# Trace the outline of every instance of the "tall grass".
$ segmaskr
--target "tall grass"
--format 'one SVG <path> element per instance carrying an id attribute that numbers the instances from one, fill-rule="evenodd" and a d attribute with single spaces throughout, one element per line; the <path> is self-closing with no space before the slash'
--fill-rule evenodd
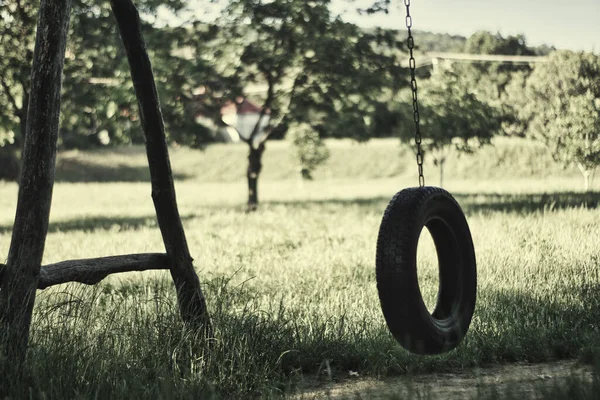
<path id="1" fill-rule="evenodd" d="M 477 254 L 479 279 L 478 303 L 473 323 L 465 342 L 453 352 L 433 357 L 412 356 L 397 345 L 384 324 L 375 287 L 374 262 L 375 241 L 382 212 L 394 191 L 412 182 L 407 177 L 373 178 L 367 174 L 361 180 L 334 176 L 299 185 L 295 179 L 280 181 L 265 179 L 261 187 L 263 203 L 258 213 L 246 214 L 243 209 L 244 191 L 243 181 L 203 183 L 193 179 L 177 182 L 179 205 L 195 265 L 205 289 L 216 336 L 208 342 L 186 329 L 179 319 L 174 292 L 167 274 L 154 272 L 114 275 L 94 287 L 72 284 L 39 292 L 32 327 L 28 383 L 21 394 L 36 398 L 239 398 L 276 396 L 291 392 L 308 381 L 336 379 L 355 371 L 364 376 L 392 376 L 433 371 L 445 371 L 517 361 L 536 362 L 572 358 L 594 363 L 600 353 L 600 248 L 597 237 L 599 192 L 581 193 L 570 176 L 547 180 L 508 176 L 480 181 L 457 179 L 448 181 L 469 219 Z M 164 251 L 154 216 L 148 183 L 58 183 L 56 187 L 44 262 L 127 253 Z M 437 290 L 436 259 L 431 243 L 423 239 L 419 249 L 419 279 L 425 299 L 432 302 Z M 16 185 L 0 184 L 0 254 L 7 254 L 17 190 Z M 0 380 L 4 392 L 17 389 Z"/>

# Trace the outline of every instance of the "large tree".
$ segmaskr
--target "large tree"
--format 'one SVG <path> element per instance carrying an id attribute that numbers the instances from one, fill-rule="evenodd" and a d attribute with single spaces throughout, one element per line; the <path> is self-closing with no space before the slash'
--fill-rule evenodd
<path id="1" fill-rule="evenodd" d="M 394 33 L 377 30 L 367 34 L 354 25 L 345 22 L 331 13 L 329 0 L 307 2 L 300 0 L 276 0 L 267 2 L 248 0 L 232 0 L 227 9 L 225 18 L 229 48 L 239 52 L 239 63 L 234 65 L 245 84 L 256 83 L 264 85 L 265 93 L 260 99 L 262 112 L 251 134 L 243 139 L 249 146 L 247 177 L 249 190 L 248 210 L 255 210 L 258 204 L 257 186 L 267 139 L 271 136 L 283 137 L 291 124 L 306 124 L 298 131 L 311 135 L 352 137 L 363 140 L 371 136 L 370 117 L 380 104 L 391 98 L 393 92 L 399 88 L 397 50 L 400 46 Z M 265 134 L 259 135 L 268 111 L 270 124 Z M 309 145 L 306 149 L 317 148 Z"/>
<path id="2" fill-rule="evenodd" d="M 551 151 L 554 158 L 566 165 L 575 164 L 581 172 L 585 191 L 589 189 L 590 178 L 600 162 L 600 58 L 597 54 L 567 51 L 556 51 L 550 55 L 547 63 L 537 65 L 534 71 L 525 84 L 523 100 L 520 104 L 520 115 L 527 127 L 527 135 L 545 143 Z"/>

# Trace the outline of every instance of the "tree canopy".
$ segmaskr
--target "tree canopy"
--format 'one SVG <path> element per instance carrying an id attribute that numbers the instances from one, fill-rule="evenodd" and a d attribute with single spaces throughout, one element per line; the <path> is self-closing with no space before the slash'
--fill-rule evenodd
<path id="1" fill-rule="evenodd" d="M 98 3 L 88 0 L 74 1 L 68 41 L 62 97 L 60 145 L 67 147 L 84 147 L 101 144 L 121 144 L 143 141 L 139 127 L 137 107 L 125 56 L 108 3 Z M 230 76 L 221 76 L 210 61 L 196 55 L 210 53 L 215 31 L 202 23 L 180 28 L 158 27 L 151 23 L 160 6 L 166 6 L 175 13 L 185 5 L 182 1 L 141 0 L 136 2 L 145 19 L 143 27 L 157 77 L 158 88 L 163 107 L 163 114 L 169 140 L 198 147 L 210 140 L 210 133 L 195 122 L 197 91 L 202 91 L 206 105 L 209 109 L 215 98 L 223 98 L 223 87 L 235 88 L 235 79 Z M 38 1 L 6 0 L 0 4 L 0 84 L 4 88 L 0 93 L 0 144 L 7 142 L 19 142 L 25 128 L 32 54 Z M 211 100 L 207 98 L 218 92 Z"/>
<path id="2" fill-rule="evenodd" d="M 433 157 L 434 163 L 440 167 L 440 187 L 443 183 L 443 168 L 448 150 L 452 147 L 461 152 L 471 152 L 485 144 L 489 144 L 492 137 L 500 131 L 500 119 L 497 110 L 477 97 L 470 89 L 469 82 L 451 69 L 439 68 L 429 81 L 422 84 L 419 94 L 420 125 L 423 138 L 422 144 L 426 155 Z M 406 103 L 401 110 L 405 116 L 401 125 L 400 136 L 403 141 L 411 144 L 414 140 L 413 109 Z"/>
<path id="3" fill-rule="evenodd" d="M 600 163 L 600 56 L 590 53 L 566 51 L 558 51 L 550 54 L 548 62 L 537 66 L 527 81 L 524 88 L 525 96 L 519 107 L 521 117 L 527 125 L 527 135 L 546 143 L 556 160 L 566 165 L 576 164 L 584 176 L 584 188 L 588 189 L 590 175 Z"/>
<path id="4" fill-rule="evenodd" d="M 234 70 L 246 86 L 253 84 L 264 89 L 253 97 L 260 104 L 261 114 L 250 137 L 242 138 L 250 147 L 248 174 L 249 190 L 249 209 L 256 209 L 257 200 L 257 181 L 262 165 L 260 161 L 265 148 L 264 142 L 272 135 L 281 137 L 293 126 L 293 143 L 297 146 L 299 162 L 304 177 L 308 178 L 312 169 L 326 158 L 321 137 L 351 137 L 358 140 L 366 140 L 374 135 L 371 122 L 374 113 L 390 100 L 407 79 L 399 77 L 401 69 L 397 51 L 402 47 L 395 32 L 379 30 L 366 31 L 331 14 L 330 0 L 307 1 L 301 0 L 276 0 L 262 3 L 251 0 L 231 0 L 222 21 L 225 51 L 238 55 L 230 58 L 230 70 Z M 259 136 L 259 130 L 268 111 L 270 127 Z"/>
<path id="5" fill-rule="evenodd" d="M 35 36 L 36 13 L 39 5 L 38 1 L 7 0 L 0 3 L 0 86 L 3 90 L 0 90 L 0 146 L 14 143 L 18 144 L 25 128 L 29 89 L 29 83 Z"/>

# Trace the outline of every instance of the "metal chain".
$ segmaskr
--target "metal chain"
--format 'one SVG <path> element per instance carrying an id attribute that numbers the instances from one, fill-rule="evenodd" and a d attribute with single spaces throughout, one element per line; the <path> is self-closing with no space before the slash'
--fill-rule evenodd
<path id="1" fill-rule="evenodd" d="M 408 32 L 407 42 L 410 56 L 409 61 L 409 65 L 411 77 L 411 82 L 413 113 L 413 117 L 415 125 L 415 143 L 417 147 L 417 153 L 416 158 L 418 167 L 419 179 L 419 186 L 422 187 L 425 185 L 425 181 L 423 171 L 423 152 L 421 144 L 422 142 L 422 138 L 420 130 L 420 118 L 417 97 L 416 65 L 416 62 L 413 54 L 414 46 L 414 41 L 411 30 L 412 26 L 412 18 L 410 14 L 410 6 L 411 0 L 403 0 L 406 7 L 406 25 Z"/>

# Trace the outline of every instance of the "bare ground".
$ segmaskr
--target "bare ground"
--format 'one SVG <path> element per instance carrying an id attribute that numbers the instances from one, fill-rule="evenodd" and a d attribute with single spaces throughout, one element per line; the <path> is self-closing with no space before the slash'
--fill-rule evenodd
<path id="1" fill-rule="evenodd" d="M 532 398 L 536 389 L 574 376 L 592 381 L 593 367 L 579 364 L 574 361 L 560 361 L 551 363 L 537 364 L 513 364 L 466 370 L 455 373 L 439 373 L 387 378 L 361 377 L 352 372 L 338 382 L 323 382 L 315 377 L 305 379 L 306 385 L 290 398 L 297 399 L 413 399 L 417 398 L 446 399 L 466 399 L 477 398 L 486 393 L 504 393 L 508 390 L 516 390 L 522 399 Z M 600 393 L 596 394 L 600 399 Z"/>

